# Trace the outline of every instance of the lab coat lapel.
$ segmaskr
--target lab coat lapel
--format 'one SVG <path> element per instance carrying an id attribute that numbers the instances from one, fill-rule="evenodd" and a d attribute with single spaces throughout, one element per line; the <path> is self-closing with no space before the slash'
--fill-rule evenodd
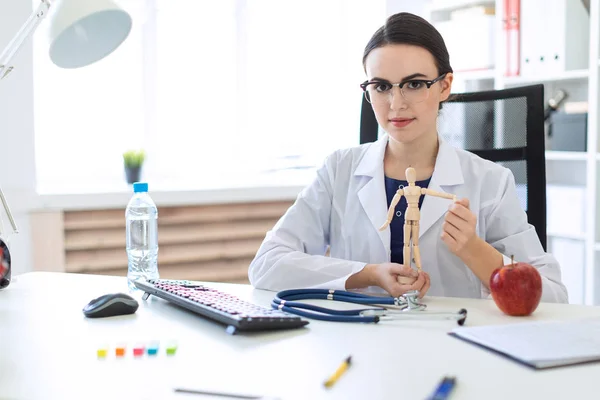
<path id="1" fill-rule="evenodd" d="M 383 171 L 383 159 L 388 139 L 387 135 L 383 135 L 380 139 L 369 146 L 365 154 L 354 173 L 355 179 L 360 179 L 365 181 L 364 185 L 358 191 L 359 200 L 373 227 L 376 230 L 384 248 L 385 254 L 390 255 L 390 238 L 391 233 L 389 228 L 379 231 L 379 227 L 387 220 L 387 199 L 386 195 Z"/>
<path id="2" fill-rule="evenodd" d="M 455 190 L 447 191 L 450 186 L 460 185 L 464 183 L 461 165 L 456 150 L 448 144 L 441 138 L 439 138 L 439 149 L 433 174 L 428 188 L 443 193 L 455 193 Z M 421 237 L 447 212 L 452 201 L 447 199 L 426 195 L 425 194 L 420 214 L 421 217 L 420 222 L 419 237 Z"/>

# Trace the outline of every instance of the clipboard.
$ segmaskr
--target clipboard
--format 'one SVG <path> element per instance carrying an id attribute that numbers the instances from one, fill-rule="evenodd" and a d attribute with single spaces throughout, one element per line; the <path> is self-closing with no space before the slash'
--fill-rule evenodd
<path id="1" fill-rule="evenodd" d="M 512 360 L 528 367 L 539 370 L 600 362 L 600 317 L 596 318 L 572 320 L 568 321 L 536 321 L 511 324 L 455 328 L 449 335 Z"/>

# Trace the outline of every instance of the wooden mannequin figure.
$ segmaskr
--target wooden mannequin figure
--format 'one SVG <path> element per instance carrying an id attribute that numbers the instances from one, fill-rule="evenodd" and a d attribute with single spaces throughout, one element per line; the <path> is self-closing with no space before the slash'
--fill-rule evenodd
<path id="1" fill-rule="evenodd" d="M 428 195 L 448 199 L 456 201 L 458 196 L 450 194 L 438 192 L 433 190 L 416 186 L 416 172 L 414 168 L 408 167 L 405 172 L 408 186 L 398 189 L 390 204 L 387 221 L 379 228 L 380 231 L 384 230 L 391 222 L 395 213 L 395 208 L 402 196 L 405 196 L 407 203 L 407 208 L 405 214 L 404 231 L 404 242 L 403 253 L 404 265 L 411 266 L 411 247 L 414 255 L 414 260 L 418 270 L 421 271 L 421 262 L 419 246 L 419 223 L 420 217 L 419 202 L 421 195 Z M 411 284 L 416 278 L 405 277 L 398 277 L 400 283 L 406 283 Z"/>

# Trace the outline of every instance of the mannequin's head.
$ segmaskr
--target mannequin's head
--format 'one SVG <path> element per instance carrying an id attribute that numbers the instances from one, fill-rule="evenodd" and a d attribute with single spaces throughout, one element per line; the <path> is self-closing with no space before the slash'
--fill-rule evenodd
<path id="1" fill-rule="evenodd" d="M 409 183 L 410 184 L 414 184 L 416 180 L 416 172 L 414 168 L 410 167 L 406 169 L 405 173 L 406 175 L 406 179 Z"/>

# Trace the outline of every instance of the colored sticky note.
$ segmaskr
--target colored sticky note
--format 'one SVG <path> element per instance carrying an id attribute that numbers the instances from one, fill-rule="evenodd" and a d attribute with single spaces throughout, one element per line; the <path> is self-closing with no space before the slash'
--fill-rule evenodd
<path id="1" fill-rule="evenodd" d="M 148 355 L 157 355 L 159 346 L 158 343 L 152 343 L 147 347 L 147 351 Z"/>
<path id="2" fill-rule="evenodd" d="M 134 356 L 140 356 L 144 355 L 144 350 L 145 350 L 143 346 L 137 346 L 139 347 L 134 347 L 133 352 Z"/>
<path id="3" fill-rule="evenodd" d="M 175 345 L 169 345 L 168 347 L 167 345 L 166 351 L 167 355 L 175 355 L 177 348 L 177 346 Z"/>
<path id="4" fill-rule="evenodd" d="M 125 354 L 125 347 L 116 347 L 115 351 L 115 355 L 118 357 L 123 357 Z"/>
<path id="5" fill-rule="evenodd" d="M 97 350 L 97 357 L 100 358 L 105 358 L 107 356 L 108 350 L 105 348 L 101 348 Z"/>

